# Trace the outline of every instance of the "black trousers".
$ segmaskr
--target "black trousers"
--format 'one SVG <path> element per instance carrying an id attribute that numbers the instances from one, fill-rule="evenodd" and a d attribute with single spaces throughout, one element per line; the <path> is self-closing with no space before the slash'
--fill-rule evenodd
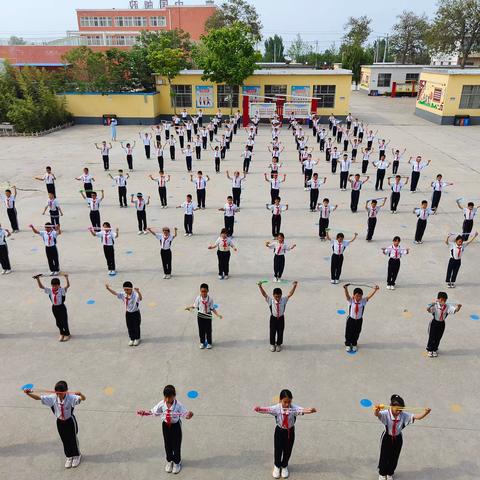
<path id="1" fill-rule="evenodd" d="M 85 195 L 87 198 L 91 198 L 92 194 L 93 187 L 92 183 L 85 183 L 83 184 Z"/>
<path id="2" fill-rule="evenodd" d="M 59 330 L 60 335 L 66 336 L 70 336 L 70 333 L 68 323 L 68 313 L 65 304 L 61 304 L 59 305 L 52 305 L 52 312 L 56 321 L 56 325 Z"/>
<path id="3" fill-rule="evenodd" d="M 133 312 L 125 312 L 126 324 L 130 340 L 137 340 L 141 339 L 141 332 L 140 328 L 141 322 L 141 315 L 139 310 Z"/>
<path id="4" fill-rule="evenodd" d="M 393 476 L 398 463 L 399 458 L 403 443 L 402 433 L 392 438 L 386 431 L 382 435 L 381 442 L 380 457 L 378 467 L 380 476 Z"/>
<path id="5" fill-rule="evenodd" d="M 201 158 L 201 148 L 200 146 L 196 146 L 195 148 L 196 158 L 198 160 L 202 159 Z"/>
<path id="6" fill-rule="evenodd" d="M 461 259 L 455 259 L 451 257 L 448 264 L 446 278 L 446 282 L 449 283 L 455 283 L 456 281 L 457 275 L 459 270 L 461 266 Z"/>
<path id="7" fill-rule="evenodd" d="M 162 422 L 162 430 L 166 455 L 167 462 L 172 462 L 176 464 L 181 464 L 181 447 L 182 437 L 181 422 L 167 424 L 166 422 Z"/>
<path id="8" fill-rule="evenodd" d="M 234 230 L 234 216 L 224 216 L 224 223 L 225 227 L 227 230 L 227 234 L 229 237 L 233 236 Z"/>
<path id="9" fill-rule="evenodd" d="M 397 211 L 398 204 L 400 199 L 400 192 L 393 192 L 391 193 L 390 204 L 390 210 L 393 211 Z"/>
<path id="10" fill-rule="evenodd" d="M 115 257 L 114 246 L 112 245 L 103 245 L 104 254 L 107 264 L 107 270 L 112 271 L 116 270 L 115 265 Z"/>
<path id="11" fill-rule="evenodd" d="M 276 467 L 280 468 L 284 468 L 288 467 L 288 463 L 292 452 L 295 439 L 295 428 L 285 429 L 277 426 L 275 430 L 274 437 L 274 463 Z"/>
<path id="12" fill-rule="evenodd" d="M 399 272 L 400 266 L 400 258 L 394 259 L 396 258 L 389 258 L 387 270 L 387 285 L 395 286 L 396 280 L 397 277 Z"/>
<path id="13" fill-rule="evenodd" d="M 214 131 L 209 130 L 208 132 L 209 134 L 209 140 L 211 144 L 213 141 L 214 135 Z"/>
<path id="14" fill-rule="evenodd" d="M 348 150 L 349 141 L 348 138 L 343 140 L 343 148 L 344 152 L 347 152 Z"/>
<path id="15" fill-rule="evenodd" d="M 334 280 L 339 280 L 341 275 L 344 257 L 343 254 L 337 254 L 333 253 L 331 257 L 331 279 Z"/>
<path id="16" fill-rule="evenodd" d="M 319 220 L 319 235 L 322 239 L 326 238 L 326 229 L 328 228 L 329 224 L 329 218 L 324 218 L 320 217 Z"/>
<path id="17" fill-rule="evenodd" d="M 337 134 L 336 139 L 338 144 L 340 144 L 342 140 L 343 134 L 342 130 L 341 132 L 340 130 Z"/>
<path id="18" fill-rule="evenodd" d="M 433 191 L 431 203 L 431 209 L 434 209 L 438 207 L 441 198 L 442 192 L 440 191 Z"/>
<path id="19" fill-rule="evenodd" d="M 145 153 L 146 158 L 149 159 L 150 159 L 150 145 L 144 145 Z"/>
<path id="20" fill-rule="evenodd" d="M 158 166 L 159 166 L 159 170 L 163 171 L 164 169 L 164 160 L 163 155 L 161 156 L 157 156 Z"/>
<path id="21" fill-rule="evenodd" d="M 133 168 L 133 156 L 131 155 L 127 155 L 126 158 L 128 167 L 131 171 Z"/>
<path id="22" fill-rule="evenodd" d="M 420 172 L 414 171 L 412 171 L 411 174 L 410 191 L 416 191 L 416 190 L 420 176 Z"/>
<path id="23" fill-rule="evenodd" d="M 393 174 L 397 174 L 399 165 L 399 161 L 398 160 L 394 160 L 392 164 L 392 172 Z"/>
<path id="24" fill-rule="evenodd" d="M 278 317 L 271 315 L 270 318 L 270 322 L 269 326 L 270 332 L 270 345 L 283 345 L 283 338 L 285 326 L 285 320 L 283 315 Z"/>
<path id="25" fill-rule="evenodd" d="M 351 203 L 350 207 L 352 212 L 357 212 L 358 208 L 358 204 L 360 195 L 360 190 L 351 190 Z"/>
<path id="26" fill-rule="evenodd" d="M 273 237 L 277 237 L 280 232 L 281 222 L 281 215 L 279 214 L 277 215 L 272 215 L 271 221 L 272 227 L 272 235 Z"/>
<path id="27" fill-rule="evenodd" d="M 55 244 L 52 246 L 46 246 L 45 249 L 49 268 L 51 272 L 55 272 L 60 271 L 59 261 L 58 250 Z"/>
<path id="28" fill-rule="evenodd" d="M 358 319 L 354 319 L 350 317 L 347 318 L 345 333 L 345 346 L 356 346 L 362 329 L 363 318 Z"/>
<path id="29" fill-rule="evenodd" d="M 184 147 L 184 135 L 180 135 L 182 136 L 179 136 L 180 148 L 183 149 Z"/>
<path id="30" fill-rule="evenodd" d="M 278 278 L 282 277 L 285 265 L 285 255 L 279 255 L 275 254 L 274 257 L 273 265 L 274 271 L 274 277 Z"/>
<path id="31" fill-rule="evenodd" d="M 368 140 L 367 143 L 367 147 L 370 151 L 371 150 L 373 142 L 372 140 Z"/>
<path id="32" fill-rule="evenodd" d="M 50 210 L 49 212 L 50 218 L 50 222 L 54 225 L 60 225 L 60 220 L 59 211 L 57 210 L 54 211 Z"/>
<path id="33" fill-rule="evenodd" d="M 445 321 L 439 321 L 432 319 L 429 325 L 428 333 L 429 333 L 428 341 L 427 345 L 426 350 L 435 352 L 438 350 L 440 342 L 443 336 L 445 329 Z"/>
<path id="34" fill-rule="evenodd" d="M 362 160 L 362 174 L 365 174 L 366 173 L 368 168 L 369 162 L 368 160 Z"/>
<path id="35" fill-rule="evenodd" d="M 236 206 L 237 204 L 237 207 L 240 207 L 241 195 L 241 188 L 233 187 L 232 190 L 233 201 Z"/>
<path id="36" fill-rule="evenodd" d="M 214 166 L 215 164 L 215 172 L 218 173 L 220 172 L 220 161 L 221 161 L 219 157 L 215 157 Z"/>
<path id="37" fill-rule="evenodd" d="M 202 147 L 205 151 L 207 147 L 207 143 L 208 139 L 207 137 L 202 137 Z"/>
<path id="38" fill-rule="evenodd" d="M 320 151 L 323 152 L 325 148 L 325 139 L 320 139 L 319 141 Z"/>
<path id="39" fill-rule="evenodd" d="M 7 214 L 9 219 L 12 230 L 15 231 L 19 230 L 17 217 L 17 213 L 16 208 L 8 208 L 7 210 Z"/>
<path id="40" fill-rule="evenodd" d="M 341 171 L 340 174 L 340 189 L 345 189 L 347 188 L 347 184 L 349 173 L 348 171 Z"/>
<path id="41" fill-rule="evenodd" d="M 337 127 L 335 124 L 332 128 L 332 137 L 334 137 L 335 139 L 337 132 Z"/>
<path id="42" fill-rule="evenodd" d="M 319 194 L 319 189 L 317 188 L 313 189 L 310 189 L 310 198 L 309 207 L 312 212 L 316 210 Z"/>
<path id="43" fill-rule="evenodd" d="M 175 147 L 176 146 L 172 145 L 170 147 L 170 156 L 171 160 L 175 160 Z"/>
<path id="44" fill-rule="evenodd" d="M 159 134 L 156 134 L 155 136 L 156 144 L 158 147 L 160 143 L 161 145 L 161 135 Z"/>
<path id="45" fill-rule="evenodd" d="M 367 234 L 366 238 L 367 240 L 371 240 L 373 236 L 375 229 L 377 221 L 377 218 L 375 217 L 370 217 L 368 218 L 367 229 Z"/>
<path id="46" fill-rule="evenodd" d="M 225 146 L 220 149 L 220 157 L 222 160 L 225 159 L 226 151 L 227 147 Z"/>
<path id="47" fill-rule="evenodd" d="M 203 127 L 203 119 L 202 117 L 198 117 L 198 123 L 200 127 Z"/>
<path id="48" fill-rule="evenodd" d="M 415 241 L 419 241 L 418 242 L 422 241 L 423 236 L 427 225 L 427 220 L 418 219 L 417 222 L 416 230 L 415 235 Z"/>
<path id="49" fill-rule="evenodd" d="M 376 181 L 375 186 L 375 190 L 379 190 L 377 189 L 383 190 L 383 184 L 385 176 L 385 169 L 377 169 Z"/>
<path id="50" fill-rule="evenodd" d="M 163 206 L 167 206 L 167 192 L 166 187 L 158 187 L 159 199 L 160 197 L 161 205 Z"/>
<path id="51" fill-rule="evenodd" d="M 271 204 L 274 204 L 277 197 L 279 197 L 279 189 L 272 189 L 270 190 L 271 200 Z"/>
<path id="52" fill-rule="evenodd" d="M 104 166 L 104 170 L 109 170 L 109 155 L 102 155 L 103 164 Z"/>
<path id="53" fill-rule="evenodd" d="M 473 220 L 469 220 L 465 219 L 463 222 L 462 228 L 463 238 L 464 241 L 468 241 L 470 234 L 473 228 Z"/>
<path id="54" fill-rule="evenodd" d="M 351 155 L 352 162 L 353 161 L 355 161 L 358 151 L 357 148 L 352 148 Z"/>
<path id="55" fill-rule="evenodd" d="M 100 214 L 99 210 L 90 210 L 89 216 L 90 218 L 91 224 L 95 231 L 99 231 L 101 228 L 101 223 Z"/>
<path id="56" fill-rule="evenodd" d="M 8 246 L 6 245 L 0 245 L 0 264 L 3 270 L 11 270 L 11 267 L 9 259 Z"/>
<path id="57" fill-rule="evenodd" d="M 250 162 L 251 159 L 249 158 L 245 158 L 243 162 L 243 171 L 244 173 L 248 173 L 249 172 Z"/>
<path id="58" fill-rule="evenodd" d="M 332 157 L 331 160 L 331 171 L 332 173 L 336 173 L 337 167 L 337 163 L 338 163 L 337 159 Z"/>
<path id="59" fill-rule="evenodd" d="M 211 345 L 212 343 L 212 314 L 198 314 L 197 319 L 199 335 L 200 343 L 203 344 L 207 343 Z"/>
<path id="60" fill-rule="evenodd" d="M 78 432 L 78 425 L 74 416 L 72 415 L 69 419 L 65 420 L 61 420 L 57 418 L 57 430 L 62 441 L 64 449 L 65 456 L 68 458 L 79 456 L 80 452 L 78 446 L 77 434 Z"/>
<path id="61" fill-rule="evenodd" d="M 307 188 L 307 182 L 311 179 L 313 174 L 313 170 L 311 169 L 304 169 L 304 188 Z"/>
<path id="62" fill-rule="evenodd" d="M 171 274 L 172 268 L 172 253 L 171 249 L 161 249 L 160 251 L 163 269 L 164 270 L 164 274 L 169 275 Z"/>
<path id="63" fill-rule="evenodd" d="M 357 137 L 358 130 L 358 126 L 355 126 L 353 129 L 353 137 Z"/>
<path id="64" fill-rule="evenodd" d="M 184 226 L 185 232 L 189 234 L 193 233 L 193 215 L 189 215 L 185 214 L 184 217 Z"/>
<path id="65" fill-rule="evenodd" d="M 188 172 L 191 172 L 192 168 L 192 158 L 191 156 L 187 156 L 186 159 L 186 167 Z"/>
<path id="66" fill-rule="evenodd" d="M 137 210 L 137 214 L 138 230 L 141 231 L 145 231 L 147 228 L 147 224 L 146 211 L 144 210 Z"/>
<path id="67" fill-rule="evenodd" d="M 222 275 L 228 276 L 229 274 L 229 264 L 231 253 L 230 251 L 221 251 L 217 249 L 218 265 L 218 271 L 220 276 L 224 276 Z"/>
<path id="68" fill-rule="evenodd" d="M 120 206 L 127 206 L 127 187 L 125 186 L 119 186 L 118 189 L 118 194 Z"/>
<path id="69" fill-rule="evenodd" d="M 197 200 L 198 208 L 205 208 L 206 190 L 207 189 L 203 188 L 201 189 L 197 189 L 196 192 L 197 196 Z"/>

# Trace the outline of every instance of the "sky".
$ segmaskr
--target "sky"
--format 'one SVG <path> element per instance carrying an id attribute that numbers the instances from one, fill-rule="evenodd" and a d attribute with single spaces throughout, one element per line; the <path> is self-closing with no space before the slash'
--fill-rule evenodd
<path id="1" fill-rule="evenodd" d="M 318 42 L 319 51 L 326 50 L 334 41 L 338 45 L 343 33 L 343 26 L 349 16 L 367 15 L 373 19 L 372 26 L 373 30 L 372 39 L 389 33 L 397 15 L 404 10 L 412 10 L 417 14 L 425 13 L 431 18 L 435 10 L 436 0 L 401 0 L 389 1 L 366 0 L 250 0 L 259 13 L 264 26 L 263 33 L 265 37 L 277 33 L 283 37 L 287 46 L 299 32 L 305 41 Z M 128 0 L 19 0 L 19 3 L 7 0 L 0 0 L 0 38 L 6 38 L 12 35 L 22 36 L 27 39 L 60 38 L 64 35 L 66 30 L 77 30 L 75 8 L 128 8 Z M 202 4 L 205 0 L 184 0 L 184 4 Z M 158 0 L 154 0 L 154 5 L 158 5 Z M 221 0 L 215 0 L 218 5 Z M 175 0 L 170 0 L 171 5 Z"/>

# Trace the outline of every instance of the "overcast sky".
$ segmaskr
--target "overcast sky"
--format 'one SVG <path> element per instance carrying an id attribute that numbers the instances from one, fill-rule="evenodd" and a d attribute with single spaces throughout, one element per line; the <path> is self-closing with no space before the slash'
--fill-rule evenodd
<path id="1" fill-rule="evenodd" d="M 319 41 L 319 50 L 324 50 L 334 41 L 338 43 L 342 35 L 343 26 L 349 16 L 369 15 L 373 20 L 373 37 L 380 36 L 388 33 L 395 22 L 395 16 L 405 9 L 419 13 L 425 13 L 431 17 L 435 10 L 436 0 L 400 0 L 390 1 L 368 0 L 256 0 L 251 2 L 256 6 L 264 26 L 264 37 L 277 33 L 283 36 L 288 44 L 299 32 L 306 41 Z M 17 1 L 0 0 L 0 38 L 16 35 L 27 37 L 31 39 L 48 37 L 52 38 L 64 36 L 66 30 L 77 30 L 75 8 L 128 8 L 128 0 L 21 0 Z M 184 0 L 184 4 L 201 4 L 204 0 Z M 154 5 L 158 6 L 158 0 L 154 0 Z M 222 2 L 216 0 L 217 5 Z M 171 5 L 175 0 L 170 0 Z"/>

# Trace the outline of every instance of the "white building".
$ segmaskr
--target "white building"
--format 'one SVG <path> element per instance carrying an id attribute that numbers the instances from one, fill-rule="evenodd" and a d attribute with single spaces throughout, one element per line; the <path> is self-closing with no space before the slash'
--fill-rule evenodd
<path id="1" fill-rule="evenodd" d="M 429 65 L 411 65 L 391 63 L 374 63 L 373 65 L 361 65 L 361 72 L 360 89 L 365 90 L 371 93 L 377 92 L 380 95 L 387 93 L 391 93 L 392 89 L 392 85 L 394 82 L 403 89 L 409 89 L 412 85 L 416 88 L 421 71 Z"/>

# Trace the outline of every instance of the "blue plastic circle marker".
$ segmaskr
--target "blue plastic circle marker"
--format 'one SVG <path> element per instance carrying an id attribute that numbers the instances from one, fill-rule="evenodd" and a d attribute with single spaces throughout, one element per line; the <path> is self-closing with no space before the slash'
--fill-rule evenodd
<path id="1" fill-rule="evenodd" d="M 356 355 L 357 353 L 357 351 L 355 351 L 352 350 L 347 352 L 349 355 Z"/>
<path id="2" fill-rule="evenodd" d="M 30 390 L 34 388 L 34 384 L 30 383 L 23 385 L 21 388 L 22 391 L 26 390 Z"/>
<path id="3" fill-rule="evenodd" d="M 368 408 L 372 406 L 373 404 L 373 402 L 371 400 L 367 399 L 361 399 L 360 402 L 361 406 L 365 408 Z"/>
<path id="4" fill-rule="evenodd" d="M 128 250 L 125 252 L 128 256 L 129 255 L 133 254 L 133 251 L 132 250 Z"/>
<path id="5" fill-rule="evenodd" d="M 476 314 L 472 314 L 471 316 L 470 314 L 470 318 L 475 321 L 476 321 L 480 320 L 480 316 Z"/>
<path id="6" fill-rule="evenodd" d="M 90 299 L 85 302 L 89 305 L 95 304 L 95 300 L 91 299 Z"/>
<path id="7" fill-rule="evenodd" d="M 347 312 L 346 311 L 342 309 L 338 309 L 340 310 L 337 310 L 337 314 L 342 315 L 343 315 Z"/>
<path id="8" fill-rule="evenodd" d="M 188 398 L 194 399 L 198 397 L 198 391 L 194 390 L 192 390 L 188 392 L 187 393 Z"/>
<path id="9" fill-rule="evenodd" d="M 217 309 L 221 306 L 218 304 L 214 304 L 213 307 L 215 309 Z"/>
<path id="10" fill-rule="evenodd" d="M 31 249 L 31 252 L 36 252 L 39 250 L 37 249 L 39 248 L 35 247 Z"/>
<path id="11" fill-rule="evenodd" d="M 322 258 L 326 261 L 330 260 L 330 257 L 327 256 Z"/>
<path id="12" fill-rule="evenodd" d="M 401 225 L 401 228 L 407 228 L 407 225 Z"/>

